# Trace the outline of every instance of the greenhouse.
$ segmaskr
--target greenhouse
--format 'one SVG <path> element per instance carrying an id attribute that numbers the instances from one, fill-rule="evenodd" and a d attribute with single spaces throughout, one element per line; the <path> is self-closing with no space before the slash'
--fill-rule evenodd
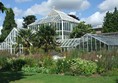
<path id="1" fill-rule="evenodd" d="M 104 33 L 100 34 L 86 34 L 80 38 L 69 39 L 61 40 L 57 40 L 57 42 L 58 42 L 62 45 L 60 46 L 66 50 L 76 48 L 78 48 L 78 50 L 81 50 L 89 52 L 92 51 L 99 51 L 104 49 L 105 50 L 117 50 L 118 48 L 118 33 Z"/>
<path id="2" fill-rule="evenodd" d="M 48 14 L 49 15 L 44 18 L 33 23 L 28 26 L 28 29 L 32 29 L 30 30 L 35 31 L 39 30 L 39 26 L 43 24 L 45 25 L 49 24 L 48 25 L 52 24 L 56 27 L 56 31 L 58 34 L 59 35 L 55 38 L 57 39 L 56 42 L 59 43 L 59 44 L 62 49 L 62 51 L 65 51 L 77 48 L 79 52 L 81 50 L 89 52 L 94 51 L 99 51 L 103 49 L 109 50 L 118 49 L 118 33 L 109 33 L 93 34 L 89 34 L 91 33 L 86 34 L 80 38 L 74 38 L 70 39 L 69 36 L 69 35 L 72 31 L 75 26 L 79 23 L 79 21 L 69 16 L 63 12 L 56 10 L 53 9 L 53 10 Z M 18 53 L 22 54 L 23 52 L 23 47 L 20 43 L 18 46 L 17 40 L 18 34 L 20 29 L 16 28 L 13 28 L 11 32 L 9 34 L 4 41 L 5 42 L 0 43 L 0 50 L 5 50 L 11 53 L 12 54 L 18 54 Z"/>
<path id="3" fill-rule="evenodd" d="M 17 38 L 19 30 L 20 29 L 14 28 L 12 30 L 6 38 L 1 44 L 0 42 L 0 50 L 5 51 L 7 51 L 12 54 L 16 54 L 16 50 L 17 51 L 16 45 L 17 47 L 18 45 L 19 52 L 17 52 L 18 53 L 22 54 L 23 52 L 23 47 L 20 43 L 19 46 L 17 43 Z"/>
<path id="4" fill-rule="evenodd" d="M 71 33 L 73 29 L 79 22 L 79 21 L 71 17 L 65 13 L 54 9 L 48 14 L 49 15 L 44 18 L 33 23 L 28 26 L 29 29 L 34 30 L 38 30 L 39 28 L 38 27 L 42 24 L 46 24 L 51 25 L 51 24 L 56 27 L 56 33 L 58 34 L 57 39 L 68 39 L 69 38 L 69 34 Z"/>

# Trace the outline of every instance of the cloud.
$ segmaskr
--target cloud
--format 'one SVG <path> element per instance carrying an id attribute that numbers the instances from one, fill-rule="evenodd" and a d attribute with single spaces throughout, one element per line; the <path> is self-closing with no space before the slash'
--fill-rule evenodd
<path id="1" fill-rule="evenodd" d="M 16 7 L 14 7 L 13 10 L 16 17 L 18 16 L 22 16 L 23 10 Z"/>
<path id="2" fill-rule="evenodd" d="M 108 11 L 113 10 L 116 6 L 118 9 L 118 0 L 105 0 L 97 7 L 101 10 L 99 11 Z"/>
<path id="3" fill-rule="evenodd" d="M 75 12 L 71 12 L 68 14 L 75 15 L 76 15 L 77 12 L 73 11 Z"/>
<path id="4" fill-rule="evenodd" d="M 41 4 L 36 4 L 29 8 L 25 11 L 24 15 L 46 15 L 50 10 L 50 8 L 48 7 L 46 2 L 42 2 Z"/>
<path id="5" fill-rule="evenodd" d="M 100 4 L 98 5 L 99 11 L 96 12 L 90 16 L 86 18 L 82 18 L 82 20 L 89 24 L 90 24 L 94 27 L 102 27 L 103 21 L 107 11 L 113 12 L 115 7 L 117 7 L 118 9 L 118 0 L 105 0 Z"/>
<path id="6" fill-rule="evenodd" d="M 26 2 L 33 1 L 31 0 L 15 0 L 15 2 L 21 3 Z"/>
<path id="7" fill-rule="evenodd" d="M 98 12 L 96 12 L 90 16 L 86 18 L 84 18 L 80 19 L 84 21 L 88 24 L 90 24 L 94 27 L 101 26 L 103 23 L 104 16 L 106 15 L 105 11 L 104 13 Z"/>
<path id="8" fill-rule="evenodd" d="M 51 7 L 54 6 L 59 9 L 65 9 L 74 10 L 78 10 L 82 9 L 83 10 L 89 7 L 90 6 L 90 2 L 89 4 L 88 0 L 48 0 L 47 4 Z"/>
<path id="9" fill-rule="evenodd" d="M 45 1 L 40 4 L 36 4 L 32 6 L 25 11 L 25 15 L 37 15 L 35 14 L 42 15 L 46 15 L 50 10 L 51 9 L 54 7 L 57 9 L 62 9 L 77 10 L 83 10 L 87 9 L 90 5 L 91 4 L 87 1 L 89 0 L 47 0 L 49 1 Z"/>
<path id="10" fill-rule="evenodd" d="M 23 19 L 17 18 L 15 20 L 18 28 L 22 28 Z"/>

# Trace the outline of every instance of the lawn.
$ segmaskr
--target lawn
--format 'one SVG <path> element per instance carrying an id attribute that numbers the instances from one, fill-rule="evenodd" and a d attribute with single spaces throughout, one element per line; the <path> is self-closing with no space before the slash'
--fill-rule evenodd
<path id="1" fill-rule="evenodd" d="M 56 75 L 42 74 L 36 73 L 38 74 L 30 74 L 32 73 L 25 74 L 21 72 L 1 72 L 0 75 L 0 83 L 10 83 L 8 82 L 13 83 L 118 83 L 118 76 L 104 77 L 100 76 L 96 77 L 90 77 L 74 76 L 68 76 Z"/>

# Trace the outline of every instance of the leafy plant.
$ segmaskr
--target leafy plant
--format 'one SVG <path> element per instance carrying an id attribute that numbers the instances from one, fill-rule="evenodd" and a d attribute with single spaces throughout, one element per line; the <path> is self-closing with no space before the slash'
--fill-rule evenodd
<path id="1" fill-rule="evenodd" d="M 56 72 L 59 73 L 63 73 L 68 72 L 71 64 L 70 65 L 70 60 L 68 59 L 59 59 L 56 63 Z"/>
<path id="2" fill-rule="evenodd" d="M 76 58 L 78 59 L 73 59 L 71 65 L 70 69 L 71 73 L 71 74 L 76 75 L 90 75 L 94 73 L 96 73 L 97 68 L 97 64 L 95 62 L 79 59 L 81 58 Z"/>
<path id="3" fill-rule="evenodd" d="M 7 58 L 5 57 L 0 56 L 0 69 L 4 68 L 7 64 Z"/>
<path id="4" fill-rule="evenodd" d="M 28 72 L 32 73 L 30 72 L 35 73 L 40 73 L 49 74 L 50 73 L 50 69 L 48 69 L 43 67 L 33 66 L 35 67 L 25 66 L 23 68 L 22 66 L 22 71 L 27 72 Z"/>
<path id="5" fill-rule="evenodd" d="M 11 68 L 9 68 L 13 71 L 21 71 L 22 67 L 26 64 L 26 61 L 22 59 L 15 59 L 11 60 L 11 61 L 10 65 L 11 63 Z"/>

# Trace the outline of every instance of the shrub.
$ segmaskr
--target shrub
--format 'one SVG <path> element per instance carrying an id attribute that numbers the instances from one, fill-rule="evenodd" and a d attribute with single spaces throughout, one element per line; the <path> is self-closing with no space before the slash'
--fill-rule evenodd
<path id="1" fill-rule="evenodd" d="M 114 69 L 118 68 L 118 62 L 117 64 L 118 58 L 118 52 L 116 51 L 103 51 L 100 55 L 96 55 L 98 56 L 97 62 L 96 62 L 98 66 L 98 73 L 103 73 L 110 70 L 114 70 Z M 100 56 L 102 57 L 99 57 Z"/>
<path id="2" fill-rule="evenodd" d="M 49 74 L 50 73 L 50 69 L 48 69 L 43 67 L 33 66 L 35 67 L 25 66 L 23 68 L 22 66 L 22 71 L 27 72 L 38 73 Z"/>
<path id="3" fill-rule="evenodd" d="M 56 67 L 56 62 L 53 60 L 51 56 L 46 56 L 42 57 L 39 61 L 38 66 L 41 67 L 42 71 L 44 68 L 44 71 L 50 71 L 47 73 L 54 73 L 52 74 L 56 73 L 56 69 L 57 65 Z"/>
<path id="4" fill-rule="evenodd" d="M 11 58 L 11 54 L 6 51 L 0 51 L 0 70 L 3 70 L 8 64 L 8 59 Z"/>
<path id="5" fill-rule="evenodd" d="M 34 58 L 30 57 L 25 57 L 24 61 L 25 60 L 26 61 L 26 65 L 32 67 L 39 65 L 38 64 L 38 60 Z"/>
<path id="6" fill-rule="evenodd" d="M 116 68 L 118 68 L 118 61 L 117 63 L 118 59 L 118 51 L 116 50 L 104 50 L 103 48 L 103 50 L 96 52 L 83 52 L 79 57 L 86 60 L 90 60 L 96 62 L 98 66 L 97 71 L 99 73 L 103 73 L 107 71 L 112 70 Z"/>
<path id="7" fill-rule="evenodd" d="M 23 66 L 22 69 L 22 71 L 27 72 L 35 72 L 35 73 L 39 71 L 39 67 L 34 66 L 34 67 L 27 66 Z"/>
<path id="8" fill-rule="evenodd" d="M 0 56 L 0 69 L 3 69 L 7 64 L 7 58 L 2 56 Z"/>
<path id="9" fill-rule="evenodd" d="M 110 70 L 106 72 L 104 72 L 100 75 L 105 76 L 118 76 L 118 69 L 113 69 L 115 70 Z"/>
<path id="10" fill-rule="evenodd" d="M 59 59 L 56 63 L 56 73 L 64 73 L 68 72 L 71 64 L 69 59 Z"/>
<path id="11" fill-rule="evenodd" d="M 7 51 L 0 51 L 0 57 L 8 57 L 6 58 L 11 57 L 14 55 L 12 55 Z"/>
<path id="12" fill-rule="evenodd" d="M 55 64 L 55 60 L 54 62 L 53 59 L 49 56 L 44 56 L 44 57 L 37 59 L 36 60 L 33 56 L 31 59 L 31 57 L 24 59 L 26 60 L 26 64 L 22 69 L 22 71 L 27 72 L 32 72 L 43 73 L 47 74 L 48 73 L 55 73 L 55 68 L 56 68 Z"/>
<path id="13" fill-rule="evenodd" d="M 97 64 L 95 62 L 79 59 L 81 58 L 76 58 L 78 59 L 59 59 L 56 64 L 57 67 L 56 72 L 59 73 L 71 75 L 90 75 L 94 73 L 96 73 L 97 68 Z"/>
<path id="14" fill-rule="evenodd" d="M 10 70 L 15 71 L 21 71 L 22 67 L 26 64 L 26 61 L 22 59 L 18 58 L 19 59 L 12 59 L 10 63 L 11 67 Z"/>
<path id="15" fill-rule="evenodd" d="M 39 66 L 47 68 L 51 67 L 54 63 L 54 62 L 51 56 L 45 56 L 41 58 L 39 62 Z"/>
<path id="16" fill-rule="evenodd" d="M 4 65 L 1 70 L 6 71 L 20 71 L 22 67 L 26 64 L 25 60 L 18 58 L 9 58 L 4 60 L 6 61 L 5 64 L 2 65 Z"/>
<path id="17" fill-rule="evenodd" d="M 97 68 L 97 64 L 95 62 L 79 59 L 81 58 L 76 58 L 78 59 L 73 59 L 71 65 L 70 70 L 72 75 L 90 75 L 94 73 L 96 73 Z"/>

